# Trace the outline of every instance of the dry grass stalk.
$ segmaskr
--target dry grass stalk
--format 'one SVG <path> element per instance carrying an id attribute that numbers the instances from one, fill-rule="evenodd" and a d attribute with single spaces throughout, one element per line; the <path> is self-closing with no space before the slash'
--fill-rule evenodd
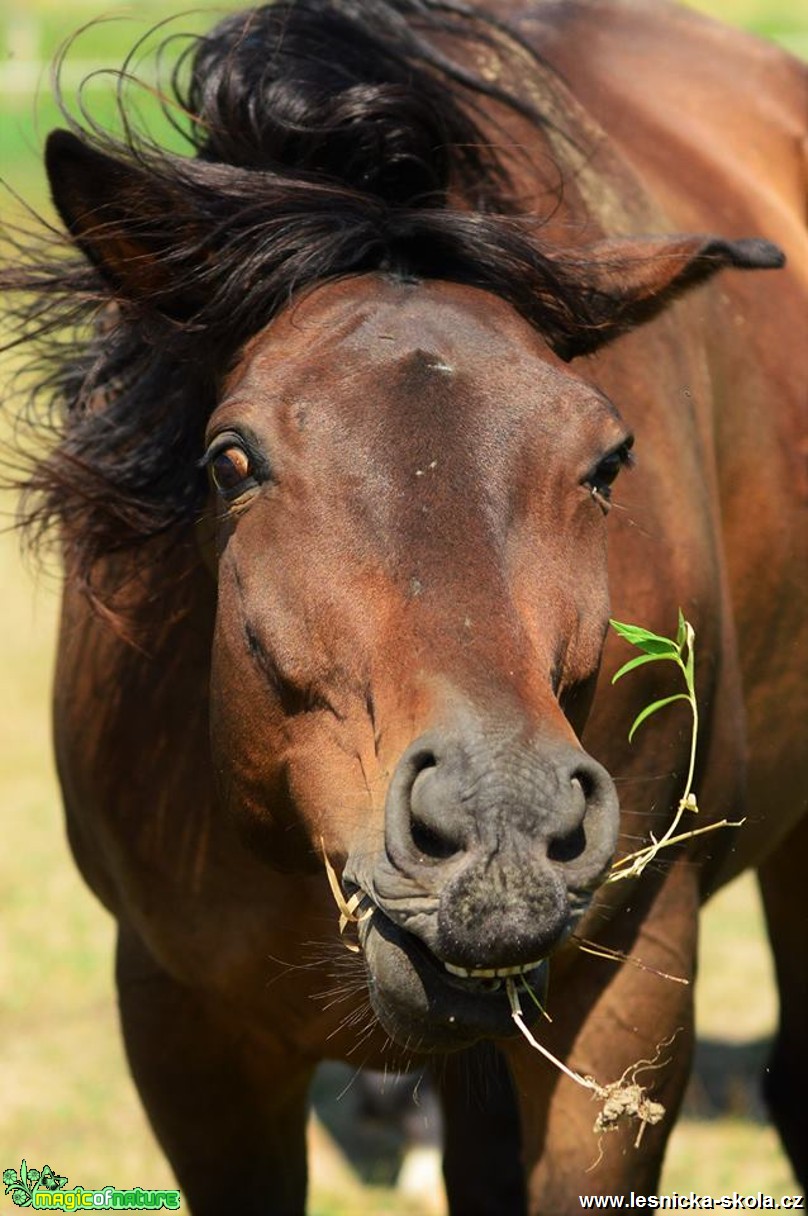
<path id="1" fill-rule="evenodd" d="M 640 1061 L 632 1066 L 616 1081 L 603 1085 L 590 1075 L 583 1075 L 568 1067 L 534 1037 L 524 1021 L 516 985 L 513 979 L 507 979 L 506 986 L 513 1020 L 529 1044 L 572 1081 L 593 1093 L 602 1103 L 592 1129 L 600 1138 L 604 1133 L 615 1131 L 626 1120 L 636 1119 L 640 1124 L 634 1146 L 638 1148 L 646 1126 L 659 1123 L 665 1114 L 665 1106 L 648 1098 L 645 1090 L 637 1081 L 637 1075 L 643 1070 L 662 1067 L 658 1062 L 659 1048 L 654 1061 Z M 598 1163 L 602 1156 L 602 1152 L 594 1164 Z"/>
<path id="2" fill-rule="evenodd" d="M 607 947 L 572 934 L 572 939 L 582 952 L 611 961 L 622 963 L 626 962 L 639 969 L 683 985 L 687 985 L 691 982 L 687 978 L 673 975 L 646 964 L 642 960 L 618 950 Z"/>
<path id="3" fill-rule="evenodd" d="M 356 891 L 347 901 L 338 877 L 327 855 L 324 841 L 321 837 L 321 849 L 330 889 L 340 913 L 339 924 L 339 931 L 341 936 L 349 923 L 357 924 L 371 915 L 373 911 L 372 905 L 357 915 L 359 907 L 366 897 L 363 891 Z M 347 941 L 343 941 L 345 948 L 354 953 L 360 953 L 359 945 Z"/>

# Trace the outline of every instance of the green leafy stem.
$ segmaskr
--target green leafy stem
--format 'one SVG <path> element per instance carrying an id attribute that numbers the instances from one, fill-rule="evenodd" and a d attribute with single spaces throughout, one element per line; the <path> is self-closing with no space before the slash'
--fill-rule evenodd
<path id="1" fill-rule="evenodd" d="M 695 770 L 699 723 L 698 707 L 695 689 L 695 631 L 679 609 L 676 639 L 656 634 L 641 627 L 612 620 L 611 625 L 619 636 L 642 652 L 625 663 L 612 677 L 612 685 L 633 670 L 653 662 L 673 662 L 682 674 L 685 690 L 647 704 L 637 715 L 627 736 L 631 742 L 636 732 L 651 716 L 672 703 L 685 700 L 690 706 L 692 720 L 689 765 L 684 789 L 673 820 L 659 840 L 650 832 L 651 844 L 621 858 L 614 864 L 607 880 L 613 882 L 639 875 L 662 848 L 725 826 L 740 826 L 743 820 L 733 823 L 725 819 L 702 828 L 680 833 L 676 831 L 685 813 L 697 813 L 699 809 L 693 786 Z"/>

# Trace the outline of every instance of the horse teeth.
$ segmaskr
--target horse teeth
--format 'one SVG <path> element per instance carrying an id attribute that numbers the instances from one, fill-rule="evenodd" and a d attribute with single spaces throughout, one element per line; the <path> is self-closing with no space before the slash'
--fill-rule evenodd
<path id="1" fill-rule="evenodd" d="M 493 969 L 468 969 L 444 962 L 444 968 L 451 974 L 463 978 L 478 978 L 482 979 L 503 978 L 524 974 L 537 968 L 543 960 L 539 960 L 525 965 Z"/>

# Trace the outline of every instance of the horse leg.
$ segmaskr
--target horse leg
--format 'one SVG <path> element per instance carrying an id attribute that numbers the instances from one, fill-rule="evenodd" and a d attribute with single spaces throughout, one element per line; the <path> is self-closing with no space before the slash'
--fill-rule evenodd
<path id="1" fill-rule="evenodd" d="M 444 1174 L 450 1212 L 455 1216 L 520 1216 L 527 1211 L 525 1182 L 520 1150 L 519 1112 L 507 1062 L 493 1044 L 481 1043 L 467 1050 L 451 1054 L 434 1071 L 444 1116 Z"/>
<path id="2" fill-rule="evenodd" d="M 569 1079 L 524 1042 L 509 1043 L 507 1050 L 521 1107 L 525 1161 L 529 1178 L 529 1212 L 567 1216 L 580 1212 L 579 1195 L 655 1194 L 667 1141 L 679 1109 L 690 1072 L 694 1031 L 692 986 L 629 965 L 567 952 L 550 974 L 549 1007 L 553 1023 L 539 1022 L 534 1029 L 536 1037 L 559 1059 L 583 1076 L 592 1076 L 602 1087 L 622 1079 L 645 1087 L 648 1098 L 665 1106 L 664 1118 L 652 1127 L 624 1115 L 612 1131 L 595 1131 L 595 1120 L 604 1103 L 590 1091 Z M 697 871 L 684 859 L 670 867 L 664 877 L 648 872 L 638 880 L 629 905 L 601 923 L 595 940 L 631 955 L 657 971 L 692 981 L 696 957 L 699 897 Z"/>
<path id="3" fill-rule="evenodd" d="M 764 1093 L 775 1124 L 802 1187 L 808 1189 L 808 1136 L 806 1132 L 806 1106 L 808 1102 L 808 889 L 805 872 L 808 861 L 808 816 L 804 819 L 758 870 L 769 937 L 773 953 L 780 1000 L 779 1024 L 764 1084 Z"/>
<path id="4" fill-rule="evenodd" d="M 118 938 L 117 976 L 123 1032 L 130 1066 L 153 1129 L 174 1170 L 194 1216 L 217 1216 L 233 1210 L 244 1216 L 301 1216 L 305 1209 L 307 1171 L 305 1153 L 306 1102 L 311 1069 L 288 1045 L 268 1036 L 263 1037 L 216 1008 L 206 993 L 178 983 L 157 965 L 134 934 L 122 928 Z"/>

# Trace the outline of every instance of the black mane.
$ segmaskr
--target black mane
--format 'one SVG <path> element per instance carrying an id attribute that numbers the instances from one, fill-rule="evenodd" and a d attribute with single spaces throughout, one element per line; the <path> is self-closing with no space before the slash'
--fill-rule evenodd
<path id="1" fill-rule="evenodd" d="M 174 76 L 174 105 L 189 118 L 193 158 L 160 151 L 126 124 L 123 139 L 72 124 L 89 154 L 114 158 L 137 184 L 141 208 L 137 236 L 153 240 L 172 279 L 170 296 L 160 284 L 132 298 L 67 237 L 50 234 L 36 255 L 28 248 L 17 266 L 0 271 L 0 288 L 22 294 L 15 315 L 25 337 L 37 339 L 41 366 L 35 434 L 42 435 L 42 400 L 57 441 L 45 458 L 29 458 L 23 519 L 35 537 L 58 521 L 73 573 L 91 594 L 97 561 L 161 537 L 171 542 L 200 515 L 206 488 L 197 468 L 204 429 L 222 373 L 240 346 L 299 291 L 330 278 L 375 270 L 471 283 L 498 293 L 527 317 L 558 349 L 591 320 L 576 276 L 543 252 L 536 238 L 539 224 L 520 216 L 504 162 L 481 127 L 482 108 L 510 107 L 539 125 L 542 120 L 527 101 L 476 75 L 462 47 L 486 46 L 504 59 L 518 51 L 515 80 L 531 52 L 494 20 L 464 5 L 438 0 L 286 0 L 228 17 L 191 46 Z"/>

